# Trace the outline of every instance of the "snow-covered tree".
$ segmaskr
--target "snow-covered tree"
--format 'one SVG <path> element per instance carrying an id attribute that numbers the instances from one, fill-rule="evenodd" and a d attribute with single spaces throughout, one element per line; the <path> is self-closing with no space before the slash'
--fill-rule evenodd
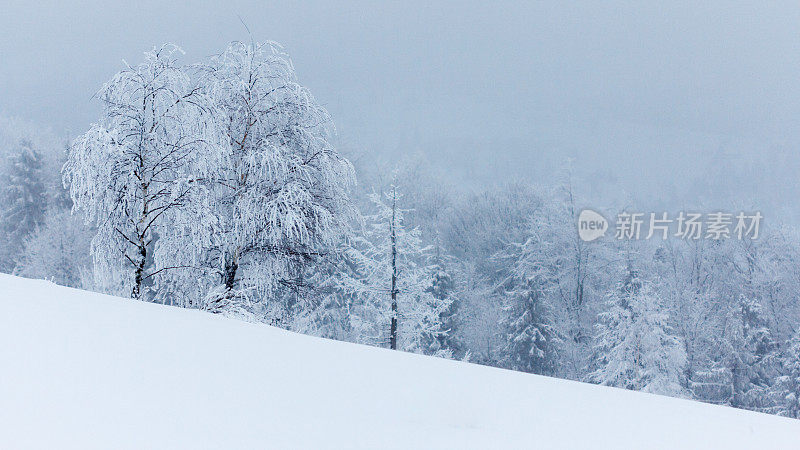
<path id="1" fill-rule="evenodd" d="M 552 374 L 560 361 L 556 361 L 557 345 L 560 339 L 551 323 L 552 316 L 546 301 L 544 289 L 547 284 L 538 275 L 528 272 L 523 278 L 511 283 L 511 289 L 504 292 L 505 306 L 505 315 L 501 323 L 506 338 L 504 365 L 509 368 L 526 372 L 541 374 Z"/>
<path id="2" fill-rule="evenodd" d="M 578 202 L 572 189 L 571 178 L 567 172 L 563 183 L 551 192 L 545 192 L 539 207 L 529 216 L 524 240 L 508 244 L 504 250 L 496 254 L 494 258 L 502 262 L 506 277 L 500 285 L 505 294 L 507 315 L 504 321 L 506 327 L 509 367 L 540 373 L 552 373 L 578 380 L 591 355 L 589 346 L 599 294 L 597 279 L 605 262 L 603 242 L 585 242 L 580 239 L 575 229 L 579 211 Z M 602 269 L 605 276 L 613 276 L 607 269 Z"/>
<path id="3" fill-rule="evenodd" d="M 448 298 L 440 299 L 432 294 L 432 268 L 425 265 L 430 248 L 422 246 L 419 229 L 407 229 L 404 225 L 404 210 L 397 206 L 399 197 L 396 188 L 392 188 L 384 197 L 374 192 L 370 197 L 374 205 L 375 212 L 365 217 L 367 222 L 363 236 L 354 237 L 351 258 L 357 265 L 366 294 L 363 298 L 364 302 L 358 305 L 356 313 L 372 326 L 372 330 L 366 337 L 373 340 L 372 344 L 413 352 L 449 356 L 449 350 L 441 347 L 438 337 L 448 332 L 442 324 L 442 318 L 450 303 Z"/>
<path id="4" fill-rule="evenodd" d="M 780 362 L 782 373 L 777 380 L 773 388 L 773 397 L 776 398 L 778 405 L 777 412 L 782 415 L 794 418 L 800 419 L 800 331 L 786 343 L 786 346 L 780 357 Z"/>
<path id="5" fill-rule="evenodd" d="M 458 302 L 457 314 L 452 322 L 453 326 L 450 332 L 461 348 L 461 355 L 470 354 L 470 361 L 491 365 L 501 365 L 508 367 L 506 334 L 503 327 L 499 326 L 508 315 L 503 309 L 505 298 L 485 276 L 470 262 L 459 264 L 455 276 L 455 285 L 453 294 L 454 302 Z"/>
<path id="6" fill-rule="evenodd" d="M 351 243 L 348 236 L 334 249 L 308 268 L 308 291 L 301 298 L 302 303 L 293 316 L 289 328 L 295 331 L 334 339 L 375 345 L 379 340 L 376 336 L 380 333 L 375 323 L 370 322 L 375 316 L 375 297 L 368 286 L 364 284 L 364 278 L 358 261 L 363 261 L 363 256 Z"/>
<path id="7" fill-rule="evenodd" d="M 723 403 L 730 385 L 726 372 L 714 358 L 721 333 L 722 324 L 718 319 L 718 283 L 722 275 L 717 272 L 721 269 L 715 263 L 720 255 L 710 241 L 703 240 L 689 241 L 673 241 L 669 240 L 662 243 L 654 250 L 649 273 L 655 278 L 654 285 L 672 318 L 675 332 L 681 339 L 687 356 L 687 361 L 685 378 L 687 387 L 695 398 L 710 402 Z"/>
<path id="8" fill-rule="evenodd" d="M 145 285 L 154 276 L 172 269 L 167 266 L 152 264 L 160 258 L 151 252 L 172 253 L 176 249 L 171 245 L 154 246 L 154 240 L 169 229 L 171 233 L 185 232 L 186 226 L 171 215 L 188 201 L 199 180 L 208 175 L 204 167 L 210 164 L 215 139 L 200 89 L 195 86 L 184 68 L 177 64 L 176 57 L 180 51 L 175 45 L 165 45 L 145 54 L 145 61 L 138 65 L 126 67 L 103 86 L 98 95 L 103 107 L 103 113 L 99 121 L 73 143 L 64 171 L 64 181 L 69 187 L 76 208 L 85 211 L 87 220 L 98 228 L 91 248 L 100 273 L 116 267 L 125 267 L 127 282 L 132 298 L 145 298 Z"/>
<path id="9" fill-rule="evenodd" d="M 35 151 L 39 159 L 37 163 L 40 167 L 42 177 L 41 181 L 46 191 L 48 207 L 59 206 L 69 206 L 69 196 L 63 185 L 61 178 L 61 169 L 66 158 L 65 141 L 45 126 L 14 117 L 6 116 L 0 113 L 0 174 L 8 174 L 12 164 L 17 160 L 22 146 L 27 146 Z"/>
<path id="10" fill-rule="evenodd" d="M 509 256 L 509 243 L 524 242 L 529 232 L 530 217 L 542 204 L 541 191 L 523 183 L 510 183 L 499 188 L 462 197 L 445 215 L 438 227 L 442 246 L 453 261 L 448 270 L 453 279 L 453 295 L 457 316 L 454 322 L 456 326 L 451 332 L 461 347 L 461 354 L 470 353 L 472 360 L 495 365 L 501 362 L 507 366 L 505 339 L 507 335 L 498 325 L 507 314 L 503 307 L 509 305 L 503 292 L 510 287 L 504 282 L 509 278 L 515 259 Z M 503 257 L 498 257 L 498 252 L 504 252 Z M 504 289 L 498 289 L 498 285 L 503 285 Z"/>
<path id="11" fill-rule="evenodd" d="M 731 374 L 731 397 L 728 403 L 735 407 L 770 412 L 774 406 L 774 401 L 769 395 L 772 384 L 777 376 L 776 344 L 768 327 L 760 303 L 755 299 L 741 294 L 737 307 L 730 311 L 724 336 L 722 351 L 724 365 Z"/>
<path id="12" fill-rule="evenodd" d="M 764 241 L 760 241 L 734 240 L 710 244 L 714 256 L 706 261 L 710 277 L 714 279 L 713 308 L 710 312 L 711 323 L 704 327 L 711 349 L 708 356 L 709 370 L 704 371 L 705 382 L 725 383 L 725 387 L 716 389 L 718 395 L 714 398 L 699 397 L 716 403 L 771 413 L 777 407 L 775 399 L 770 396 L 775 379 L 780 375 L 777 360 L 778 342 L 773 331 L 786 326 L 776 324 L 781 320 L 764 309 L 765 303 L 775 307 L 785 302 L 776 300 L 778 284 L 769 272 L 771 258 L 764 247 Z"/>
<path id="13" fill-rule="evenodd" d="M 505 262 L 493 257 L 496 253 L 505 249 L 512 242 L 524 242 L 529 235 L 530 216 L 542 205 L 541 192 L 529 185 L 521 183 L 511 183 L 501 187 L 471 195 L 465 196 L 448 215 L 441 234 L 443 244 L 453 256 L 461 261 L 473 264 L 476 270 L 490 282 L 498 283 L 505 275 L 503 266 Z"/>
<path id="14" fill-rule="evenodd" d="M 12 152 L 5 165 L 0 188 L 0 231 L 3 244 L 0 253 L 0 272 L 12 272 L 20 255 L 24 239 L 42 223 L 47 205 L 47 198 L 43 173 L 43 163 L 41 154 L 30 141 L 24 140 L 18 144 L 17 150 Z"/>
<path id="15" fill-rule="evenodd" d="M 352 165 L 337 152 L 332 143 L 333 125 L 329 114 L 298 81 L 291 61 L 276 43 L 250 44 L 234 42 L 222 53 L 199 67 L 199 84 L 209 98 L 223 137 L 212 160 L 211 176 L 204 182 L 204 197 L 196 199 L 200 210 L 190 226 L 190 232 L 173 237 L 175 241 L 188 241 L 172 257 L 180 258 L 171 265 L 192 265 L 198 263 L 207 269 L 200 285 L 213 290 L 204 303 L 205 308 L 217 310 L 238 302 L 252 304 L 261 315 L 285 314 L 274 304 L 264 304 L 280 289 L 289 287 L 307 272 L 307 267 L 337 244 L 353 213 L 347 191 L 355 181 Z M 197 280 L 190 275 L 189 284 L 198 285 Z"/>
<path id="16" fill-rule="evenodd" d="M 674 335 L 661 300 L 648 282 L 641 279 L 634 270 L 630 270 L 627 279 L 607 295 L 607 310 L 600 314 L 594 360 L 595 370 L 588 376 L 588 380 L 600 384 L 666 395 L 684 396 L 683 379 L 686 362 L 686 355 L 680 339 Z"/>
<path id="17" fill-rule="evenodd" d="M 455 262 L 451 256 L 447 254 L 437 236 L 431 250 L 427 263 L 431 274 L 431 283 L 427 290 L 437 302 L 449 304 L 440 314 L 441 327 L 445 332 L 434 335 L 437 342 L 438 349 L 447 350 L 454 354 L 461 351 L 461 346 L 454 331 L 457 324 L 459 300 L 455 293 L 454 266 Z"/>
<path id="18" fill-rule="evenodd" d="M 93 231 L 85 225 L 82 217 L 71 214 L 69 210 L 56 209 L 54 213 L 49 213 L 43 223 L 25 240 L 23 250 L 14 273 L 23 276 L 31 278 L 47 279 L 61 285 L 73 287 L 84 287 L 82 281 L 87 276 L 91 270 L 92 261 L 90 253 L 90 247 Z"/>

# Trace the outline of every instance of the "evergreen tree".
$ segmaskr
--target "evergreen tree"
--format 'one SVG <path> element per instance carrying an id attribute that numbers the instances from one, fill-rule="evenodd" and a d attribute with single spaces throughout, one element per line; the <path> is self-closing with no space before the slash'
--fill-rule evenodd
<path id="1" fill-rule="evenodd" d="M 367 222 L 363 236 L 355 236 L 351 253 L 352 259 L 358 267 L 364 292 L 362 303 L 357 306 L 357 313 L 363 317 L 365 323 L 373 324 L 374 329 L 366 335 L 374 344 L 411 352 L 449 356 L 449 350 L 439 347 L 437 338 L 448 333 L 442 322 L 443 314 L 452 302 L 449 298 L 439 299 L 431 291 L 433 268 L 425 265 L 430 249 L 422 245 L 418 229 L 406 230 L 403 218 L 404 210 L 397 206 L 399 196 L 395 187 L 383 198 L 374 192 L 370 197 L 374 205 L 375 213 L 365 217 Z"/>
<path id="2" fill-rule="evenodd" d="M 85 225 L 82 217 L 77 214 L 71 214 L 69 210 L 57 210 L 48 213 L 43 223 L 29 236 L 25 240 L 21 256 L 14 273 L 26 277 L 50 280 L 58 284 L 71 287 L 83 288 L 83 278 L 91 272 L 91 260 L 90 247 L 93 231 Z"/>
<path id="3" fill-rule="evenodd" d="M 461 351 L 461 346 L 454 331 L 457 325 L 459 299 L 454 295 L 455 287 L 455 281 L 452 273 L 453 261 L 445 252 L 440 242 L 437 238 L 429 259 L 428 266 L 431 272 L 431 285 L 426 289 L 438 303 L 449 303 L 447 307 L 442 309 L 439 319 L 442 327 L 445 332 L 434 335 L 435 342 L 431 342 L 429 346 L 436 351 L 445 350 L 454 354 Z"/>
<path id="4" fill-rule="evenodd" d="M 729 328 L 726 334 L 726 366 L 731 374 L 731 397 L 729 403 L 733 407 L 769 412 L 775 407 L 775 402 L 769 395 L 772 384 L 777 376 L 777 360 L 775 352 L 777 347 L 766 321 L 761 304 L 753 298 L 742 296 L 737 309 L 733 310 Z"/>
<path id="5" fill-rule="evenodd" d="M 598 271 L 597 266 L 603 249 L 600 243 L 587 244 L 581 240 L 575 230 L 577 218 L 577 202 L 571 186 L 571 179 L 568 171 L 563 184 L 545 196 L 539 208 L 529 216 L 526 237 L 521 243 L 512 243 L 493 258 L 504 263 L 500 266 L 507 275 L 500 285 L 505 298 L 507 345 L 507 366 L 521 370 L 558 375 L 578 380 L 591 355 L 589 345 L 593 324 Z"/>
<path id="6" fill-rule="evenodd" d="M 673 333 L 661 301 L 648 283 L 641 279 L 635 271 L 630 270 L 626 280 L 608 294 L 606 303 L 608 308 L 599 316 L 597 343 L 595 347 L 595 369 L 588 377 L 589 381 L 605 385 L 660 394 L 678 396 L 684 395 L 682 379 L 686 363 L 686 356 L 681 342 Z"/>
<path id="7" fill-rule="evenodd" d="M 19 259 L 25 238 L 34 231 L 43 222 L 47 205 L 47 196 L 42 172 L 43 168 L 41 155 L 32 145 L 30 141 L 24 140 L 19 145 L 18 151 L 10 157 L 3 178 L 3 183 L 0 192 L 0 204 L 2 208 L 0 218 L 0 230 L 2 234 L 3 244 L 0 253 L 0 271 L 10 273 L 14 268 Z"/>
<path id="8" fill-rule="evenodd" d="M 549 323 L 549 314 L 542 289 L 542 280 L 529 274 L 526 278 L 515 282 L 511 290 L 505 292 L 505 315 L 501 323 L 504 330 L 505 340 L 505 357 L 503 363 L 505 367 L 530 373 L 545 374 L 552 374 L 557 366 L 556 345 L 560 341 L 554 329 Z"/>
<path id="9" fill-rule="evenodd" d="M 788 341 L 780 359 L 782 374 L 776 381 L 772 397 L 776 399 L 779 406 L 776 412 L 782 415 L 794 418 L 800 419 L 800 332 L 798 332 Z"/>

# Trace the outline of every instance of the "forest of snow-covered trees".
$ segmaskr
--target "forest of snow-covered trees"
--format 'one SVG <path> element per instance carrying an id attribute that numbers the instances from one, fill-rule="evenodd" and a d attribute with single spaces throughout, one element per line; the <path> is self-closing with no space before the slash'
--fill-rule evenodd
<path id="1" fill-rule="evenodd" d="M 459 189 L 444 182 L 421 156 L 390 161 L 370 154 L 346 155 L 338 150 L 333 118 L 299 81 L 291 61 L 278 44 L 235 43 L 214 57 L 190 64 L 180 62 L 181 51 L 173 45 L 158 47 L 115 75 L 95 94 L 103 112 L 85 133 L 66 141 L 23 121 L 0 117 L 0 271 L 51 280 L 59 284 L 242 318 L 307 334 L 719 404 L 800 418 L 800 232 L 770 221 L 756 240 L 580 240 L 575 227 L 578 212 L 585 206 L 567 166 L 554 186 L 512 182 L 480 191 Z"/>

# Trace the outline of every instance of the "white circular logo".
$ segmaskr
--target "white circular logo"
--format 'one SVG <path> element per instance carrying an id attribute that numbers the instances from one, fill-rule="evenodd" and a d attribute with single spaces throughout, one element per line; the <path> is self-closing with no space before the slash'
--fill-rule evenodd
<path id="1" fill-rule="evenodd" d="M 580 239 L 587 242 L 595 240 L 603 236 L 608 228 L 608 222 L 601 214 L 589 209 L 585 209 L 580 212 L 578 219 L 578 232 Z"/>

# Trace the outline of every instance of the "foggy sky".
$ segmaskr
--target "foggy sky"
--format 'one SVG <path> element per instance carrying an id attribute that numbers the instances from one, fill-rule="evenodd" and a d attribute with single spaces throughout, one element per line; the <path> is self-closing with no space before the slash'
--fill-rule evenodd
<path id="1" fill-rule="evenodd" d="M 727 191 L 751 182 L 749 194 L 759 201 L 788 202 L 798 193 L 793 170 L 800 167 L 796 155 L 800 137 L 800 5 L 796 3 L 671 2 L 662 6 L 654 2 L 517 3 L 479 2 L 283 2 L 266 1 L 180 2 L 170 6 L 157 1 L 29 2 L 4 0 L 0 20 L 0 113 L 23 117 L 74 137 L 98 117 L 99 105 L 90 96 L 127 61 L 136 64 L 144 51 L 165 42 L 175 42 L 186 51 L 183 62 L 192 62 L 221 51 L 229 40 L 250 40 L 239 15 L 256 39 L 281 42 L 292 57 L 300 79 L 332 113 L 344 147 L 351 151 L 374 151 L 389 155 L 425 154 L 454 181 L 480 185 L 504 177 L 544 180 L 572 156 L 579 171 L 596 179 L 586 187 L 588 197 L 596 190 L 636 192 L 658 197 L 666 184 L 675 199 L 694 195 L 684 186 L 695 185 L 722 161 L 759 166 L 757 171 L 728 178 Z"/>

